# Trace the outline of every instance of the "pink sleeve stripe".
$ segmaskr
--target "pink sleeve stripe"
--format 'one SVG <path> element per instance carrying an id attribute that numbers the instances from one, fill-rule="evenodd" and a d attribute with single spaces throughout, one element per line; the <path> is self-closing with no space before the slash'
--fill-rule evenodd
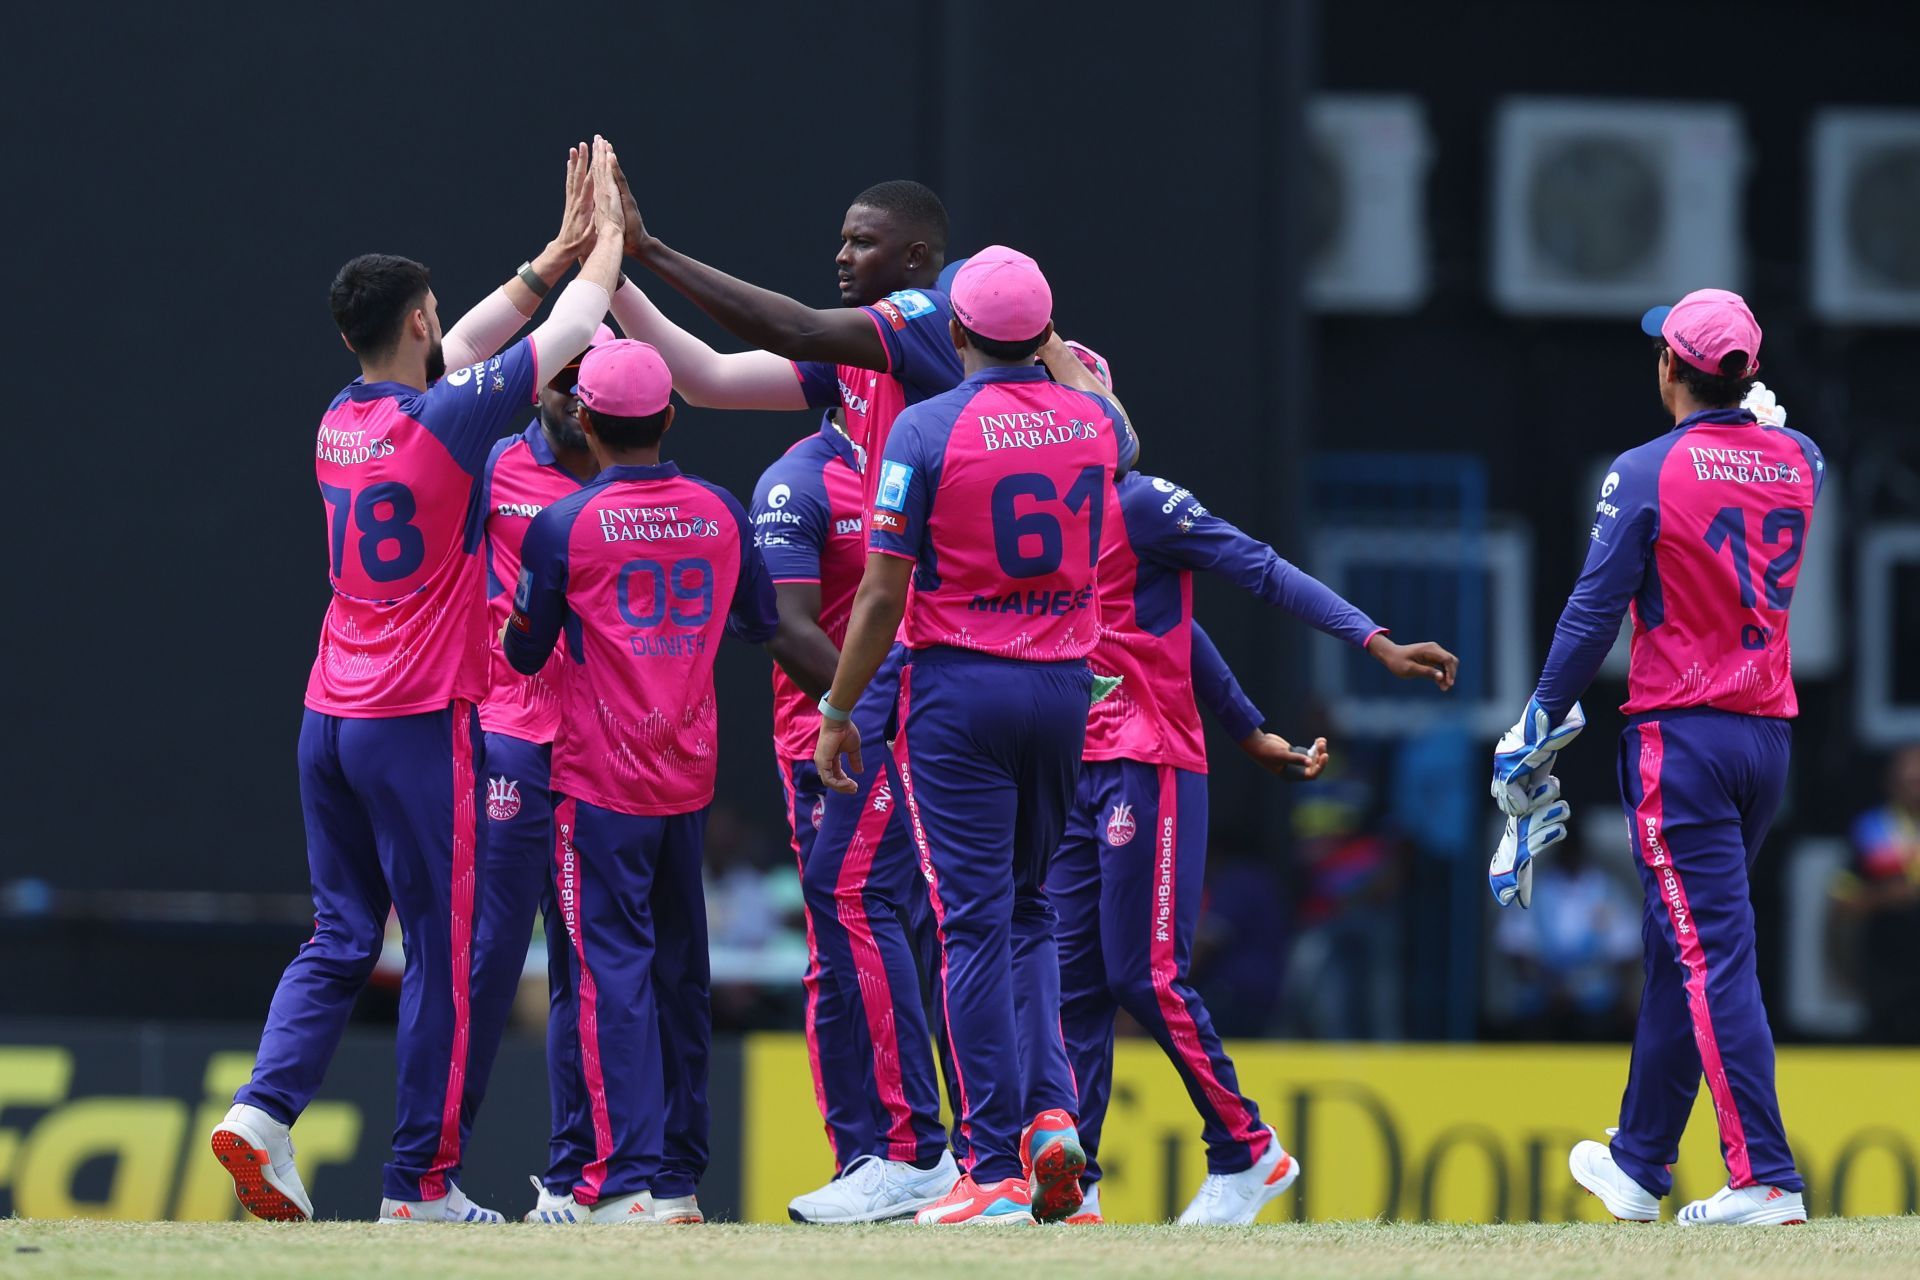
<path id="1" fill-rule="evenodd" d="M 1362 642 L 1360 647 L 1364 650 L 1376 636 L 1388 634 L 1390 629 L 1386 627 L 1376 627 L 1373 631 L 1368 634 Z"/>
<path id="2" fill-rule="evenodd" d="M 789 583 L 800 584 L 819 584 L 822 580 L 818 577 L 790 577 L 774 576 L 769 579 L 776 585 Z"/>
<path id="3" fill-rule="evenodd" d="M 869 547 L 870 554 L 884 555 L 913 562 L 917 561 L 917 555 L 898 550 L 876 547 Z"/>
<path id="4" fill-rule="evenodd" d="M 537 344 L 530 334 L 526 340 L 528 346 L 534 374 L 531 384 L 531 403 L 537 406 L 539 402 L 539 393 L 544 381 L 541 375 L 539 355 Z"/>
<path id="5" fill-rule="evenodd" d="M 877 311 L 870 307 L 863 309 L 873 323 L 887 362 L 882 372 L 891 374 L 893 370 L 892 350 L 888 342 L 883 320 Z"/>

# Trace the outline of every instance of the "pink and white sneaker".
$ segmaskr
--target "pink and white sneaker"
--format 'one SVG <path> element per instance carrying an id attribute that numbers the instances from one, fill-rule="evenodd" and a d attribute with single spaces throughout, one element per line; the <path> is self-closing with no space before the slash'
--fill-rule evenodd
<path id="1" fill-rule="evenodd" d="M 968 1175 L 960 1178 L 944 1197 L 915 1214 L 914 1222 L 919 1225 L 954 1225 L 977 1226 L 1032 1225 L 1035 1221 L 1027 1182 L 1023 1179 L 1011 1178 L 981 1186 Z"/>
<path id="2" fill-rule="evenodd" d="M 1050 1109 L 1037 1115 L 1022 1133 L 1019 1148 L 1023 1170 L 1026 1174 L 1033 1217 L 1041 1223 L 1067 1219 L 1080 1208 L 1083 1196 L 1078 1182 L 1088 1163 L 1074 1120 L 1062 1110 Z"/>

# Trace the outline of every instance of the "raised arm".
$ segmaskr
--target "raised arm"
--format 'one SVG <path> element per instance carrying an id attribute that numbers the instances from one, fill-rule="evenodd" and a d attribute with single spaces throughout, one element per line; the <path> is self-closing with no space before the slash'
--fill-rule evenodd
<path id="1" fill-rule="evenodd" d="M 673 374 L 674 387 L 690 405 L 727 409 L 788 410 L 806 408 L 806 396 L 790 359 L 762 350 L 723 354 L 670 321 L 632 280 L 623 280 L 612 298 L 612 313 L 625 335 L 651 344 L 659 350 Z"/>
<path id="2" fill-rule="evenodd" d="M 558 298 L 545 321 L 529 337 L 542 379 L 561 368 L 586 349 L 606 312 L 613 289 L 620 275 L 622 234 L 619 194 L 612 174 L 613 154 L 603 138 L 596 136 L 592 146 L 593 243 L 578 276 Z"/>
<path id="3" fill-rule="evenodd" d="M 559 232 L 525 267 L 543 283 L 537 294 L 519 272 L 482 300 L 443 334 L 443 351 L 448 369 L 470 365 L 497 353 L 537 310 L 543 297 L 578 258 L 592 240 L 593 226 L 590 147 L 585 142 L 569 147 L 562 221 Z"/>
<path id="4" fill-rule="evenodd" d="M 626 253 L 689 299 L 739 340 L 787 359 L 832 362 L 880 371 L 887 371 L 890 357 L 869 315 L 859 308 L 815 309 L 786 296 L 745 282 L 675 251 L 647 232 L 623 173 L 615 165 L 614 176 L 621 199 Z"/>

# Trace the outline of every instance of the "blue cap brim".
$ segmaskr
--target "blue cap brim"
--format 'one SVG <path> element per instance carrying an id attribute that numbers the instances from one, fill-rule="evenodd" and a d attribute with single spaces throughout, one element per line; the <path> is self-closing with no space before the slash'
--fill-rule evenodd
<path id="1" fill-rule="evenodd" d="M 963 257 L 947 263 L 939 274 L 936 285 L 937 290 L 945 294 L 951 295 L 953 281 L 959 271 L 967 262 L 968 258 Z"/>
<path id="2" fill-rule="evenodd" d="M 1643 333 L 1651 337 L 1661 337 L 1663 323 L 1673 308 L 1669 305 L 1652 307 L 1644 313 L 1640 323 Z"/>

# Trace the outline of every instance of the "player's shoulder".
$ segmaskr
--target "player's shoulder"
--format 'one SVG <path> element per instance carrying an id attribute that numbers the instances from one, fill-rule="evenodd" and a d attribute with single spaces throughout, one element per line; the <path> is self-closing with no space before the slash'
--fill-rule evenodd
<path id="1" fill-rule="evenodd" d="M 504 464 L 509 464 L 509 455 L 515 464 L 525 459 L 530 459 L 533 454 L 525 431 L 504 436 L 494 442 L 487 459 L 487 473 L 492 474 Z"/>
<path id="2" fill-rule="evenodd" d="M 695 474 L 682 471 L 674 478 L 703 492 L 710 500 L 717 501 L 733 515 L 738 524 L 744 526 L 747 522 L 747 515 L 744 507 L 733 493 L 722 485 Z"/>
<path id="3" fill-rule="evenodd" d="M 872 309 L 895 330 L 902 330 L 915 323 L 944 322 L 950 311 L 950 305 L 946 294 L 936 288 L 929 287 L 923 288 L 915 287 L 896 291 L 872 304 Z"/>
<path id="4" fill-rule="evenodd" d="M 1623 486 L 1636 489 L 1646 485 L 1650 496 L 1653 487 L 1657 487 L 1661 470 L 1669 456 L 1686 436 L 1682 431 L 1672 430 L 1629 448 L 1615 457 L 1602 484 L 1602 498 L 1608 497 Z"/>
<path id="5" fill-rule="evenodd" d="M 1808 461 L 1817 470 L 1824 470 L 1824 453 L 1815 441 L 1803 431 L 1793 427 L 1782 426 L 1765 428 L 1770 432 L 1775 432 L 1795 442 L 1799 447 Z"/>
<path id="6" fill-rule="evenodd" d="M 776 484 L 792 485 L 817 481 L 823 469 L 835 456 L 832 446 L 816 432 L 797 441 L 763 470 L 756 486 L 756 496 L 763 493 Z"/>

